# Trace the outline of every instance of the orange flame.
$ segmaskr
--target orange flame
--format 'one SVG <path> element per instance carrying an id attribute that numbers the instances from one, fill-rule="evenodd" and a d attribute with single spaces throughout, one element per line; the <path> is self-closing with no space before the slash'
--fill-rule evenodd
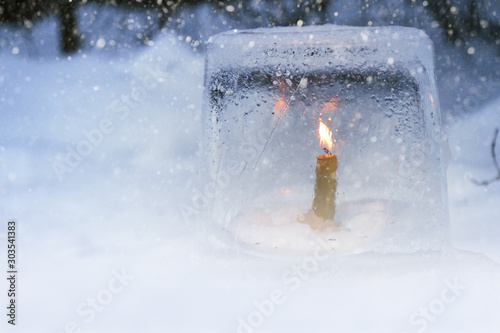
<path id="1" fill-rule="evenodd" d="M 320 119 L 319 129 L 320 145 L 320 146 L 325 147 L 329 150 L 327 151 L 332 151 L 333 146 L 332 133 L 330 130 Z"/>

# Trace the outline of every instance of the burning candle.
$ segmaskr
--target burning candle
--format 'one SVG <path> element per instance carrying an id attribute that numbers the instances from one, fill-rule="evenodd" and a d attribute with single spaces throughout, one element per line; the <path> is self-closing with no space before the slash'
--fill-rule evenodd
<path id="1" fill-rule="evenodd" d="M 337 156 L 331 153 L 333 146 L 332 133 L 324 123 L 320 120 L 319 128 L 320 144 L 325 152 L 325 155 L 317 156 L 316 173 L 316 180 L 314 190 L 314 198 L 312 208 L 316 216 L 328 220 L 333 220 L 335 213 L 335 201 L 337 182 L 336 172 L 337 170 Z"/>
<path id="2" fill-rule="evenodd" d="M 337 170 L 337 156 L 331 153 L 333 146 L 332 134 L 328 127 L 320 120 L 319 129 L 320 146 L 324 150 L 325 154 L 317 156 L 316 173 L 316 180 L 314 190 L 314 197 L 312 207 L 306 215 L 299 218 L 299 221 L 308 224 L 314 229 L 323 229 L 327 227 L 327 220 L 333 221 L 335 213 L 335 202 L 337 182 L 336 172 Z"/>

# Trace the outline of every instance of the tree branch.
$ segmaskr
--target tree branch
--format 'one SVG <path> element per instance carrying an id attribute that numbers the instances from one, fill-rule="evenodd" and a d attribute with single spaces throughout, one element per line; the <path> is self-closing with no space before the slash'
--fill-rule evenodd
<path id="1" fill-rule="evenodd" d="M 496 156 L 496 152 L 495 151 L 496 147 L 496 143 L 499 132 L 499 128 L 495 128 L 493 140 L 491 146 L 491 154 L 493 161 L 494 166 L 497 172 L 497 176 L 489 180 L 479 181 L 475 179 L 471 179 L 471 181 L 475 184 L 479 186 L 487 186 L 496 181 L 500 180 L 500 166 Z"/>

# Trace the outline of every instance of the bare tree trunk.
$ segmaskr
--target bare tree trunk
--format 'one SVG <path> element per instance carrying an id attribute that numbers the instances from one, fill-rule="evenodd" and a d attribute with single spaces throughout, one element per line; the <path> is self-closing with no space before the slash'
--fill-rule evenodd
<path id="1" fill-rule="evenodd" d="M 79 49 L 80 45 L 80 37 L 78 31 L 76 19 L 75 14 L 75 4 L 71 2 L 67 2 L 65 3 L 60 3 L 59 7 L 60 27 L 60 34 L 61 50 L 65 53 L 71 54 L 75 52 Z"/>

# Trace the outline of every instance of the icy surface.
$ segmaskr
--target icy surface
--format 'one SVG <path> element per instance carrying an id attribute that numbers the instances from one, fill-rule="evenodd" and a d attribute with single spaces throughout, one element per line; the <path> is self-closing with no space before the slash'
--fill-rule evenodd
<path id="1" fill-rule="evenodd" d="M 2 332 L 65 332 L 78 328 L 85 332 L 237 332 L 417 332 L 497 332 L 500 322 L 497 311 L 500 306 L 500 272 L 499 217 L 500 183 L 495 183 L 486 189 L 469 183 L 467 173 L 479 179 L 491 177 L 494 172 L 488 152 L 494 128 L 499 124 L 499 99 L 469 119 L 456 119 L 449 129 L 451 156 L 448 176 L 452 223 L 452 242 L 455 247 L 438 254 L 422 253 L 413 256 L 368 254 L 331 259 L 323 248 L 317 246 L 308 256 L 271 260 L 239 253 L 230 247 L 216 246 L 218 230 L 206 230 L 192 222 L 203 208 L 187 210 L 200 190 L 196 175 L 204 59 L 177 45 L 175 36 L 166 36 L 138 55 L 120 61 L 93 54 L 68 60 L 26 60 L 12 54 L 3 54 L 0 59 L 0 220 L 17 219 L 19 226 L 19 327 L 2 327 Z M 115 127 L 70 171 L 62 173 L 62 182 L 54 170 L 54 161 L 64 162 L 69 148 L 75 149 L 86 137 L 83 131 L 99 130 L 103 119 L 109 119 Z M 111 281 L 123 288 L 108 298 Z M 5 225 L 2 221 L 0 248 L 5 248 Z M 131 275 L 122 284 L 116 282 L 115 274 Z M 99 311 L 89 305 L 94 298 Z M 5 280 L 0 285 L 3 294 Z"/>

